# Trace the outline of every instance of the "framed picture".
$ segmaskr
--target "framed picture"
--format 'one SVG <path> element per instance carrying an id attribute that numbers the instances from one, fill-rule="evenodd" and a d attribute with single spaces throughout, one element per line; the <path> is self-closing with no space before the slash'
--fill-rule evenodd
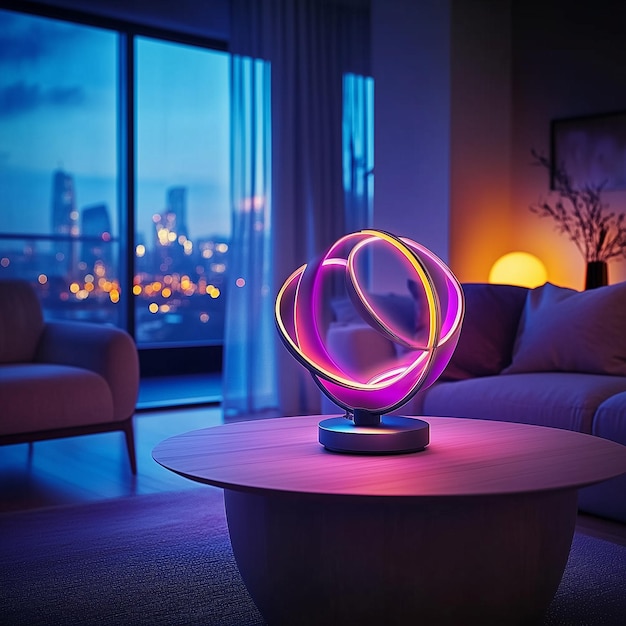
<path id="1" fill-rule="evenodd" d="M 556 120 L 551 121 L 551 141 L 552 163 L 567 172 L 575 188 L 582 188 L 587 185 L 604 185 L 602 190 L 611 190 L 626 189 L 626 111 L 589 116 Z M 554 190 L 554 171 L 551 178 L 551 186 Z"/>

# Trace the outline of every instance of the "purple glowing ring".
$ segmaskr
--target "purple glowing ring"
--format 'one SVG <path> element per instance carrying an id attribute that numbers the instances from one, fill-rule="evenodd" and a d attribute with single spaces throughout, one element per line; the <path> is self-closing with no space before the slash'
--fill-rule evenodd
<path id="1" fill-rule="evenodd" d="M 279 291 L 275 306 L 275 316 L 280 335 L 286 346 L 296 359 L 308 369 L 319 386 L 335 403 L 350 411 L 358 409 L 380 414 L 393 411 L 409 400 L 417 391 L 432 384 L 444 370 L 452 355 L 458 341 L 464 313 L 464 296 L 459 282 L 444 262 L 426 248 L 408 238 L 400 238 L 382 231 L 370 229 L 349 234 L 341 238 L 316 260 L 299 268 L 289 276 Z M 404 357 L 374 373 L 347 371 L 339 365 L 327 349 L 323 336 L 323 304 L 326 299 L 324 289 L 330 278 L 343 277 L 347 291 L 362 317 L 390 341 L 407 349 Z M 383 245 L 401 261 L 415 281 L 422 285 L 427 308 L 427 337 L 420 341 L 398 328 L 378 311 L 358 277 L 356 269 L 360 255 L 372 244 Z"/>

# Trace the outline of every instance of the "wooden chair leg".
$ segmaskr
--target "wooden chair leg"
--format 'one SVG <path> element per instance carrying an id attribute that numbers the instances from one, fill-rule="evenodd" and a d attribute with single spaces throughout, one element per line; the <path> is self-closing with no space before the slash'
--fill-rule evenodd
<path id="1" fill-rule="evenodd" d="M 130 464 L 133 475 L 137 475 L 137 468 L 134 435 L 133 419 L 132 416 L 126 422 L 124 426 L 124 432 L 129 459 Z"/>

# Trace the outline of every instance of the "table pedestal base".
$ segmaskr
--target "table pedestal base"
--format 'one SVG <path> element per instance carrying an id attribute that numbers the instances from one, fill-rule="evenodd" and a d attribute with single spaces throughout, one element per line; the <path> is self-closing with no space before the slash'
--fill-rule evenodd
<path id="1" fill-rule="evenodd" d="M 493 496 L 429 497 L 415 498 L 389 497 L 348 497 L 287 493 L 259 494 L 226 489 L 225 499 L 229 530 L 235 557 L 244 582 L 260 611 L 270 625 L 371 624 L 483 624 L 531 624 L 540 621 L 555 594 L 566 565 L 576 522 L 577 489 Z"/>

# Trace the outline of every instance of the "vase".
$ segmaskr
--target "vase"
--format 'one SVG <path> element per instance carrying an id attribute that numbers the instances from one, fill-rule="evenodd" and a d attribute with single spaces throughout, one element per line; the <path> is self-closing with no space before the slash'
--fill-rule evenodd
<path id="1" fill-rule="evenodd" d="M 587 263 L 586 269 L 585 290 L 593 289 L 599 287 L 608 285 L 608 267 L 606 261 L 591 261 Z"/>

